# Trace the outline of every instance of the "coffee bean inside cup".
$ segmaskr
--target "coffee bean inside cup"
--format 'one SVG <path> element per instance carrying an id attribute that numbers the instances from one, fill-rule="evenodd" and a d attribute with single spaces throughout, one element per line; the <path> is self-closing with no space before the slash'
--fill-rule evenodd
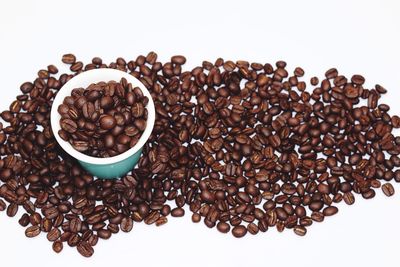
<path id="1" fill-rule="evenodd" d="M 148 112 L 146 108 L 149 99 L 145 96 L 139 87 L 135 87 L 124 78 L 118 82 L 114 81 L 102 82 L 92 84 L 86 88 L 77 88 L 72 90 L 71 95 L 64 98 L 63 103 L 57 108 L 58 112 L 61 116 L 60 123 L 61 128 L 58 133 L 61 138 L 71 144 L 74 149 L 87 155 L 95 157 L 111 157 L 125 152 L 137 144 L 146 127 Z"/>

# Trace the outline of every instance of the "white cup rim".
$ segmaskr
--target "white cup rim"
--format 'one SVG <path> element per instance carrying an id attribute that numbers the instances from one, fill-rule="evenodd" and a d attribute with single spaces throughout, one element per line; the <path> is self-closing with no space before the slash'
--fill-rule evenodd
<path id="1" fill-rule="evenodd" d="M 70 155 L 80 161 L 97 165 L 104 165 L 113 164 L 125 160 L 139 151 L 147 141 L 151 134 L 155 123 L 155 109 L 153 100 L 150 93 L 144 85 L 136 78 L 130 74 L 116 69 L 103 68 L 85 71 L 72 78 L 66 83 L 62 87 L 58 92 L 54 100 L 52 105 L 50 122 L 53 134 L 61 147 Z M 146 127 L 137 144 L 123 153 L 112 157 L 102 158 L 89 156 L 74 149 L 70 143 L 62 139 L 58 134 L 61 127 L 59 122 L 62 116 L 57 112 L 58 106 L 62 104 L 65 97 L 70 95 L 70 94 L 73 89 L 82 87 L 85 88 L 91 84 L 103 81 L 107 82 L 113 80 L 119 82 L 121 78 L 125 78 L 134 87 L 139 87 L 142 91 L 144 95 L 148 97 L 149 101 L 146 107 L 148 112 Z"/>

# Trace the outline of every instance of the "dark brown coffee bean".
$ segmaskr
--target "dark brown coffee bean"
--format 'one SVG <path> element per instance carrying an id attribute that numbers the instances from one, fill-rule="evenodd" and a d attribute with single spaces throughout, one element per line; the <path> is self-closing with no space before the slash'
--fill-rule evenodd
<path id="1" fill-rule="evenodd" d="M 70 68 L 70 70 L 74 72 L 78 72 L 78 71 L 82 70 L 83 66 L 83 63 L 81 62 L 76 62 L 72 64 Z"/>
<path id="2" fill-rule="evenodd" d="M 315 86 L 318 85 L 319 81 L 318 77 L 312 77 L 310 81 L 311 85 Z"/>
<path id="3" fill-rule="evenodd" d="M 62 251 L 63 247 L 63 243 L 59 241 L 55 241 L 52 246 L 54 252 L 59 253 Z"/>
<path id="4" fill-rule="evenodd" d="M 183 208 L 174 208 L 173 210 L 172 208 L 171 215 L 174 217 L 180 217 L 184 216 L 185 212 Z"/>
<path id="5" fill-rule="evenodd" d="M 104 239 L 109 239 L 111 236 L 111 232 L 109 230 L 101 229 L 97 231 L 98 237 Z"/>
<path id="6" fill-rule="evenodd" d="M 80 254 L 85 257 L 91 257 L 93 255 L 94 251 L 93 247 L 87 242 L 86 241 L 82 241 L 77 245 L 77 249 Z"/>
<path id="7" fill-rule="evenodd" d="M 343 198 L 344 202 L 348 205 L 350 205 L 354 204 L 355 200 L 354 195 L 350 192 L 346 192 L 345 194 L 344 192 Z"/>
<path id="8" fill-rule="evenodd" d="M 394 195 L 395 191 L 393 185 L 389 183 L 386 183 L 382 185 L 382 190 L 385 195 L 389 197 L 390 196 Z"/>
<path id="9" fill-rule="evenodd" d="M 100 101 L 100 104 L 101 108 L 108 109 L 112 108 L 114 104 L 114 101 L 112 97 L 108 96 L 103 96 Z"/>
<path id="10" fill-rule="evenodd" d="M 73 120 L 69 119 L 62 119 L 60 123 L 61 128 L 67 132 L 70 133 L 75 133 L 77 130 L 77 125 Z"/>
<path id="11" fill-rule="evenodd" d="M 336 77 L 337 77 L 338 73 L 337 69 L 336 68 L 332 68 L 330 69 L 325 73 L 325 77 L 328 79 L 332 79 Z"/>
<path id="12" fill-rule="evenodd" d="M 218 231 L 220 231 L 222 233 L 228 233 L 230 230 L 230 225 L 228 223 L 224 222 L 218 222 L 217 227 Z"/>
<path id="13" fill-rule="evenodd" d="M 185 57 L 180 55 L 175 55 L 177 56 L 173 56 L 171 59 L 171 61 L 172 63 L 181 65 L 185 64 L 186 60 L 186 58 Z"/>
<path id="14" fill-rule="evenodd" d="M 329 206 L 331 207 L 328 207 L 323 210 L 323 214 L 326 216 L 331 216 L 337 213 L 338 212 L 338 208 L 333 206 Z"/>
<path id="15" fill-rule="evenodd" d="M 21 226 L 25 227 L 29 225 L 30 221 L 29 215 L 25 213 L 24 213 L 19 220 L 20 221 L 18 221 Z"/>
<path id="16" fill-rule="evenodd" d="M 7 206 L 5 202 L 4 201 L 0 199 L 0 211 L 2 211 L 6 210 Z"/>
<path id="17" fill-rule="evenodd" d="M 6 212 L 7 216 L 12 217 L 13 217 L 17 214 L 18 210 L 18 205 L 14 203 L 11 203 L 7 208 Z"/>
<path id="18" fill-rule="evenodd" d="M 25 234 L 28 238 L 36 237 L 36 236 L 40 234 L 41 230 L 40 232 L 40 226 L 38 225 L 33 225 L 35 226 L 31 226 L 26 229 Z"/>
<path id="19" fill-rule="evenodd" d="M 88 150 L 90 146 L 89 142 L 85 141 L 83 141 L 73 140 L 72 142 L 72 146 L 75 147 L 73 148 L 80 152 L 84 152 Z"/>
<path id="20" fill-rule="evenodd" d="M 243 237 L 247 232 L 247 228 L 245 226 L 239 225 L 234 227 L 233 226 L 232 232 L 233 236 L 237 238 Z"/>
<path id="21" fill-rule="evenodd" d="M 137 119 L 134 121 L 134 125 L 137 126 L 135 127 L 139 129 L 139 131 L 144 131 L 146 127 L 146 121 L 143 119 Z"/>
<path id="22" fill-rule="evenodd" d="M 302 236 L 306 235 L 307 231 L 307 230 L 304 226 L 300 226 L 296 225 L 294 228 L 295 235 L 296 234 L 300 236 Z"/>
<path id="23" fill-rule="evenodd" d="M 197 213 L 193 213 L 192 218 L 192 222 L 196 223 L 200 222 L 201 218 L 201 216 Z"/>
<path id="24" fill-rule="evenodd" d="M 115 118 L 109 115 L 104 115 L 106 116 L 101 117 L 99 123 L 100 123 L 100 127 L 105 130 L 109 130 L 115 127 L 116 126 L 116 122 Z"/>
<path id="25" fill-rule="evenodd" d="M 364 84 L 365 80 L 365 78 L 363 76 L 359 75 L 353 75 L 351 79 L 352 82 L 357 85 L 361 85 Z"/>
<path id="26" fill-rule="evenodd" d="M 130 232 L 132 230 L 133 226 L 133 220 L 131 218 L 127 217 L 126 217 L 122 219 L 121 224 L 121 230 L 124 232 Z"/>
<path id="27" fill-rule="evenodd" d="M 168 221 L 168 219 L 167 218 L 162 216 L 161 218 L 160 216 L 160 218 L 156 220 L 155 225 L 157 226 L 161 226 L 167 223 Z"/>
<path id="28" fill-rule="evenodd" d="M 89 120 L 90 119 L 91 119 L 95 111 L 95 107 L 93 103 L 91 102 L 86 102 L 82 107 L 82 112 L 84 117 Z"/>
<path id="29" fill-rule="evenodd" d="M 76 62 L 76 58 L 75 55 L 71 54 L 66 54 L 62 56 L 62 62 L 66 64 L 74 64 Z"/>
<path id="30" fill-rule="evenodd" d="M 69 229 L 72 233 L 76 233 L 80 232 L 82 227 L 82 223 L 80 219 L 78 218 L 74 218 L 70 221 L 69 225 Z"/>
<path id="31" fill-rule="evenodd" d="M 57 228 L 53 228 L 49 233 L 48 231 L 47 238 L 50 241 L 56 241 L 61 235 L 61 233 L 59 229 Z"/>

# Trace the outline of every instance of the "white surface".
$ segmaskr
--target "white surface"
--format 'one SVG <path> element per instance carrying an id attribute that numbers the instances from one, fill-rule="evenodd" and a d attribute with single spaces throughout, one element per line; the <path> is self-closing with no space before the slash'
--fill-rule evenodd
<path id="1" fill-rule="evenodd" d="M 400 55 L 399 51 L 400 5 L 398 1 L 217 1 L 136 1 L 62 1 L 0 1 L 0 66 L 2 99 L 0 105 L 4 110 L 14 98 L 21 83 L 34 77 L 37 70 L 51 63 L 59 64 L 62 53 L 72 52 L 85 61 L 100 55 L 106 62 L 120 56 L 135 58 L 139 54 L 155 50 L 163 62 L 178 52 L 188 57 L 187 68 L 195 66 L 205 59 L 213 61 L 218 57 L 264 62 L 272 62 L 284 58 L 292 69 L 298 65 L 304 68 L 308 77 L 314 75 L 321 76 L 328 68 L 335 66 L 344 74 L 360 73 L 366 77 L 368 86 L 379 82 L 390 91 L 384 101 L 392 106 L 392 113 L 400 114 L 400 107 L 397 103 L 400 95 Z M 368 201 L 357 198 L 356 204 L 350 208 L 341 204 L 339 214 L 309 228 L 307 236 L 301 238 L 289 231 L 279 234 L 274 230 L 255 236 L 247 236 L 243 239 L 235 239 L 229 235 L 225 236 L 200 224 L 190 223 L 190 216 L 178 219 L 169 218 L 169 223 L 159 228 L 137 223 L 130 234 L 121 233 L 96 246 L 94 256 L 88 260 L 82 257 L 73 249 L 66 248 L 59 256 L 53 253 L 44 235 L 30 240 L 24 237 L 24 229 L 18 225 L 17 218 L 10 219 L 0 213 L 0 244 L 1 266 L 86 266 L 118 266 L 124 264 L 131 266 L 357 266 L 399 266 L 398 247 L 400 232 L 400 196 L 396 194 L 390 198 L 386 198 L 378 191 L 376 198 Z M 400 192 L 400 187 L 396 184 L 395 189 Z"/>
<path id="2" fill-rule="evenodd" d="M 124 77 L 133 87 L 139 87 L 143 93 L 149 100 L 146 108 L 148 112 L 147 124 L 145 130 L 136 145 L 125 152 L 116 156 L 108 158 L 102 158 L 89 156 L 74 149 L 70 143 L 65 141 L 57 134 L 55 134 L 55 138 L 62 148 L 73 157 L 81 161 L 92 164 L 105 165 L 119 162 L 124 160 L 136 153 L 147 141 L 150 136 L 154 126 L 155 120 L 155 111 L 154 102 L 149 92 L 143 84 L 136 78 L 126 72 L 114 69 L 107 69 L 95 69 L 81 73 L 81 74 L 74 77 L 65 84 L 58 92 L 52 106 L 51 113 L 51 124 L 53 133 L 58 133 L 61 128 L 60 123 L 61 115 L 57 112 L 57 107 L 62 104 L 65 98 L 70 95 L 72 90 L 79 87 L 85 88 L 91 84 L 100 82 L 101 81 L 109 81 L 113 80 L 118 82 Z"/>

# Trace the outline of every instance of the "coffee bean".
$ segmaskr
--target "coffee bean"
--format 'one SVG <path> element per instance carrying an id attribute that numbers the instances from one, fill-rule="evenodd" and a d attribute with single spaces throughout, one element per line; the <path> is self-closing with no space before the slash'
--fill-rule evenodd
<path id="1" fill-rule="evenodd" d="M 387 196 L 391 196 L 394 195 L 395 191 L 393 185 L 389 183 L 384 183 L 386 184 L 382 185 L 382 189 L 383 193 Z"/>
<path id="2" fill-rule="evenodd" d="M 89 143 L 90 142 L 83 141 L 73 140 L 72 143 L 73 148 L 80 152 L 84 152 L 88 150 L 90 146 Z"/>
<path id="3" fill-rule="evenodd" d="M 112 97 L 105 95 L 107 96 L 103 96 L 100 101 L 100 106 L 105 109 L 109 109 L 114 105 L 114 101 Z"/>
<path id="4" fill-rule="evenodd" d="M 354 195 L 350 192 L 346 192 L 343 196 L 343 200 L 344 200 L 346 204 L 350 205 L 354 204 L 355 200 Z"/>
<path id="5" fill-rule="evenodd" d="M 66 54 L 62 56 L 62 62 L 66 64 L 74 64 L 76 62 L 76 58 L 75 55 L 71 54 Z"/>
<path id="6" fill-rule="evenodd" d="M 131 218 L 127 217 L 126 217 L 122 219 L 121 224 L 121 230 L 124 232 L 130 232 L 132 230 L 133 226 L 133 220 Z"/>
<path id="7" fill-rule="evenodd" d="M 97 231 L 98 237 L 104 239 L 109 239 L 111 236 L 111 232 L 109 230 L 101 229 Z"/>
<path id="8" fill-rule="evenodd" d="M 222 222 L 220 221 L 217 225 L 218 232 L 219 230 L 222 233 L 228 233 L 230 230 L 230 225 L 228 223 Z"/>
<path id="9" fill-rule="evenodd" d="M 295 235 L 296 234 L 300 236 L 302 236 L 306 235 L 307 231 L 307 230 L 304 226 L 300 226 L 296 225 L 294 228 Z"/>
<path id="10" fill-rule="evenodd" d="M 77 249 L 80 254 L 85 257 L 91 257 L 93 255 L 94 251 L 93 247 L 87 242 L 86 241 L 82 241 L 77 245 Z"/>
<path id="11" fill-rule="evenodd" d="M 239 226 L 234 226 L 232 230 L 232 233 L 234 237 L 239 238 L 244 236 L 245 234 L 246 236 L 247 231 L 246 227 L 245 227 L 241 225 L 237 225 Z"/>
<path id="12" fill-rule="evenodd" d="M 155 223 L 156 226 L 161 226 L 167 223 L 168 221 L 169 220 L 165 217 L 160 217 Z"/>
<path id="13" fill-rule="evenodd" d="M 12 217 L 13 217 L 17 214 L 18 210 L 18 205 L 15 203 L 11 203 L 7 208 L 6 212 L 7 216 Z"/>
<path id="14" fill-rule="evenodd" d="M 40 227 L 39 225 L 33 225 L 35 226 L 31 226 L 26 229 L 25 234 L 28 238 L 30 238 L 38 236 L 40 233 L 41 232 Z"/>
<path id="15" fill-rule="evenodd" d="M 115 118 L 109 115 L 104 115 L 106 116 L 101 117 L 99 122 L 102 129 L 107 130 L 111 129 L 116 126 L 116 122 Z"/>
<path id="16" fill-rule="evenodd" d="M 55 241 L 52 246 L 54 252 L 59 253 L 62 251 L 63 247 L 63 243 L 59 241 Z"/>
<path id="17" fill-rule="evenodd" d="M 185 57 L 180 55 L 175 55 L 177 56 L 173 56 L 171 59 L 171 61 L 172 63 L 181 65 L 185 64 L 186 60 L 186 58 Z"/>
<path id="18" fill-rule="evenodd" d="M 87 102 L 82 106 L 82 110 L 83 116 L 87 119 L 91 119 L 95 111 L 95 107 L 93 103 L 91 102 Z"/>
<path id="19" fill-rule="evenodd" d="M 200 222 L 201 218 L 201 216 L 199 214 L 195 213 L 193 213 L 192 218 L 192 222 L 196 223 Z"/>
<path id="20" fill-rule="evenodd" d="M 47 238 L 50 241 L 56 241 L 61 235 L 61 233 L 59 229 L 57 228 L 53 228 L 49 233 L 48 231 Z"/>
<path id="21" fill-rule="evenodd" d="M 77 130 L 77 125 L 73 120 L 69 119 L 62 119 L 60 123 L 61 128 L 67 132 L 70 133 L 75 133 Z"/>
<path id="22" fill-rule="evenodd" d="M 28 226 L 30 222 L 30 218 L 28 214 L 24 213 L 21 217 L 18 222 L 19 222 L 20 225 L 24 227 Z"/>
<path id="23" fill-rule="evenodd" d="M 78 218 L 74 218 L 70 221 L 69 225 L 69 229 L 72 233 L 76 233 L 80 232 L 82 227 L 82 223 L 80 219 Z"/>
<path id="24" fill-rule="evenodd" d="M 1 199 L 0 200 L 0 211 L 2 211 L 6 210 L 7 206 L 5 202 Z"/>
<path id="25" fill-rule="evenodd" d="M 326 216 L 331 216 L 337 213 L 338 212 L 338 208 L 333 206 L 329 206 L 331 207 L 328 207 L 323 210 L 323 214 Z"/>
<path id="26" fill-rule="evenodd" d="M 184 216 L 185 213 L 184 209 L 180 208 L 174 208 L 176 209 L 172 209 L 171 214 L 174 217 L 180 217 Z"/>

